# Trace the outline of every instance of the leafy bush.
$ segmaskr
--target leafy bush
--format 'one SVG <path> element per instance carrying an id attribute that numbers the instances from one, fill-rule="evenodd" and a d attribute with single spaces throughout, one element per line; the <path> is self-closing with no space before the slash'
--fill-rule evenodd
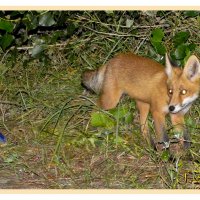
<path id="1" fill-rule="evenodd" d="M 21 50 L 27 50 L 30 56 L 29 60 L 34 59 L 40 59 L 41 62 L 45 62 L 49 59 L 47 53 L 49 45 L 63 44 L 67 39 L 75 36 L 77 38 L 84 34 L 89 36 L 89 32 L 96 32 L 97 36 L 103 34 L 113 38 L 123 37 L 131 37 L 136 39 L 141 36 L 139 34 L 144 26 L 144 33 L 146 37 L 147 44 L 151 50 L 148 53 L 149 56 L 154 58 L 161 62 L 164 61 L 162 57 L 166 52 L 170 52 L 172 58 L 177 61 L 178 66 L 179 65 L 183 64 L 190 54 L 196 50 L 195 37 L 198 37 L 198 33 L 194 38 L 193 30 L 183 30 L 186 28 L 180 26 L 183 24 L 192 23 L 192 18 L 199 22 L 200 20 L 199 11 L 142 11 L 144 12 L 138 11 L 1 11 L 0 16 L 0 46 L 3 52 L 10 51 L 10 53 L 14 52 L 13 56 Z M 143 25 L 139 26 L 141 21 L 143 21 Z M 122 46 L 119 50 L 123 51 Z"/>

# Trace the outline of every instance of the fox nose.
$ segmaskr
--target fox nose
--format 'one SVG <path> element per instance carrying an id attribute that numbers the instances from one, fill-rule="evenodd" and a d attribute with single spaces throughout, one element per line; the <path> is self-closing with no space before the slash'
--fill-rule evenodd
<path id="1" fill-rule="evenodd" d="M 170 107 L 169 105 L 169 111 L 171 112 L 175 110 L 175 106 L 171 105 Z"/>

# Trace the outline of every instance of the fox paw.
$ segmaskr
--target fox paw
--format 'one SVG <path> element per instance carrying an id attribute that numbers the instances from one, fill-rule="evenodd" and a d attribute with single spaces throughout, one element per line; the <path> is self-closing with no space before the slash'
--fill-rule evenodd
<path id="1" fill-rule="evenodd" d="M 159 151 L 163 151 L 169 149 L 170 143 L 168 142 L 158 142 L 156 145 L 156 150 Z"/>

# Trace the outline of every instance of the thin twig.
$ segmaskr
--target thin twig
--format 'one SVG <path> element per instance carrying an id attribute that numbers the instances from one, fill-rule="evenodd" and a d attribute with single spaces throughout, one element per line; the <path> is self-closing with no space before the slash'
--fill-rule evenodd
<path id="1" fill-rule="evenodd" d="M 69 43 L 69 41 L 68 41 L 64 43 L 58 43 L 50 45 L 46 45 L 46 47 L 64 47 L 68 45 Z M 15 49 L 20 50 L 25 50 L 23 51 L 29 50 L 34 48 L 34 46 L 24 46 L 22 47 L 18 47 Z"/>
<path id="2" fill-rule="evenodd" d="M 105 23 L 92 20 L 89 19 L 85 17 L 79 16 L 78 17 L 83 19 L 77 20 L 76 21 L 77 23 L 77 21 L 81 22 L 82 20 L 86 20 L 91 23 L 102 24 L 100 25 L 107 26 L 115 27 L 117 26 L 121 28 L 128 28 L 126 29 L 132 28 L 137 29 L 140 28 L 138 29 L 152 28 L 163 27 L 167 27 L 171 26 L 168 24 L 164 24 L 158 25 L 160 24 L 156 25 L 142 25 L 144 26 L 140 25 L 133 25 L 130 27 L 122 25 L 118 25 Z M 69 20 L 71 21 L 75 21 L 76 20 Z"/>
<path id="3" fill-rule="evenodd" d="M 110 56 L 113 52 L 116 46 L 120 43 L 123 38 L 123 37 L 119 39 L 110 51 L 107 56 L 104 60 L 103 65 L 105 64 Z"/>
<path id="4" fill-rule="evenodd" d="M 5 123 L 5 110 L 3 110 L 2 105 L 0 107 L 2 115 L 2 122 L 4 127 L 6 131 L 11 132 Z"/>
<path id="5" fill-rule="evenodd" d="M 5 104 L 12 105 L 20 107 L 23 107 L 19 104 L 14 102 L 6 101 L 0 101 L 0 104 Z"/>
<path id="6" fill-rule="evenodd" d="M 142 40 L 136 48 L 137 49 L 133 52 L 136 54 L 137 54 L 140 48 L 144 43 L 146 41 L 147 37 L 143 38 Z"/>
<path id="7" fill-rule="evenodd" d="M 1 60 L 1 62 L 2 64 L 4 59 L 8 53 L 12 48 L 11 48 L 6 51 L 6 52 L 3 56 Z"/>
<path id="8" fill-rule="evenodd" d="M 83 27 L 92 31 L 99 34 L 107 35 L 112 36 L 127 37 L 136 37 L 140 38 L 141 37 L 145 37 L 145 35 L 139 35 L 129 34 L 125 34 L 111 33 L 105 32 L 97 31 L 91 28 L 84 26 Z"/>

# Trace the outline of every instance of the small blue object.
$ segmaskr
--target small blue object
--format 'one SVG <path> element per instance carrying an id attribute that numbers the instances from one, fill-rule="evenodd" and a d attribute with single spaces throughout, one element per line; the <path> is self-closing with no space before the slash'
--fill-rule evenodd
<path id="1" fill-rule="evenodd" d="M 6 138 L 0 131 L 0 143 L 5 143 L 6 142 Z"/>

